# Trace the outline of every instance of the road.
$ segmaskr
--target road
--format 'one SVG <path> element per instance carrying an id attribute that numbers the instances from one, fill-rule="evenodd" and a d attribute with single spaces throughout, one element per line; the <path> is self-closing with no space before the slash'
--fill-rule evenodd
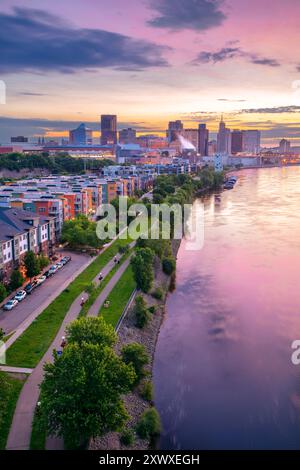
<path id="1" fill-rule="evenodd" d="M 67 284 L 83 270 L 91 260 L 90 256 L 82 254 L 63 252 L 61 256 L 68 255 L 72 256 L 72 260 L 62 268 L 53 276 L 45 281 L 45 283 L 37 288 L 18 305 L 11 311 L 0 310 L 0 327 L 8 334 L 18 329 L 23 322 L 31 315 L 35 312 L 39 314 L 42 311 L 67 287 Z"/>

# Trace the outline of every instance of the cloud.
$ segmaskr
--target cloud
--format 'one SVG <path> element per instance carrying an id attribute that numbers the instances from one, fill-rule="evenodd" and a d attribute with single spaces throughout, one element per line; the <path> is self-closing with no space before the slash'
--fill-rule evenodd
<path id="1" fill-rule="evenodd" d="M 220 7 L 223 2 L 219 0 L 149 0 L 149 4 L 150 8 L 156 11 L 158 14 L 148 21 L 148 25 L 159 28 L 167 28 L 173 30 L 180 30 L 189 29 L 199 31 L 206 30 L 221 25 L 226 17 L 220 8 Z"/>
<path id="2" fill-rule="evenodd" d="M 242 102 L 246 102 L 248 100 L 242 99 L 230 99 L 224 98 L 220 98 L 216 100 L 218 101 L 225 102 L 238 103 Z"/>
<path id="3" fill-rule="evenodd" d="M 239 47 L 226 47 L 214 52 L 204 51 L 200 52 L 196 58 L 192 61 L 192 65 L 198 65 L 204 63 L 211 63 L 215 64 L 221 62 L 231 59 L 238 58 L 242 58 L 247 60 L 251 63 L 258 65 L 261 65 L 273 67 L 279 67 L 280 63 L 276 59 L 272 58 L 262 57 L 256 53 L 252 53 L 245 51 Z"/>
<path id="4" fill-rule="evenodd" d="M 14 7 L 12 14 L 0 13 L 0 73 L 5 73 L 31 71 L 57 71 L 67 73 L 72 73 L 80 69 L 107 67 L 130 70 L 140 70 L 151 67 L 168 65 L 162 55 L 168 48 L 148 41 L 133 39 L 127 36 L 98 29 L 80 29 L 63 22 L 60 18 L 41 10 Z"/>
<path id="5" fill-rule="evenodd" d="M 23 91 L 25 92 L 19 92 L 18 95 L 23 96 L 28 96 L 32 97 L 36 96 L 40 97 L 41 96 L 49 96 L 48 94 L 42 93 L 33 92 L 29 92 Z"/>
<path id="6" fill-rule="evenodd" d="M 240 111 L 240 113 L 261 114 L 272 114 L 293 113 L 300 113 L 300 106 L 292 105 L 288 105 L 290 106 L 283 106 L 267 108 L 256 108 L 244 109 Z"/>

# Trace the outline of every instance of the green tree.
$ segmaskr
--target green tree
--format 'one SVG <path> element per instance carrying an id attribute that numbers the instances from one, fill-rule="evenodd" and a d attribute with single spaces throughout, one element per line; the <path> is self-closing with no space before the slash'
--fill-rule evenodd
<path id="1" fill-rule="evenodd" d="M 45 268 L 50 264 L 50 261 L 48 257 L 44 255 L 40 255 L 39 257 L 38 255 L 38 259 L 39 271 L 41 271 Z"/>
<path id="2" fill-rule="evenodd" d="M 136 378 L 132 365 L 126 365 L 115 353 L 111 347 L 85 343 L 81 344 L 73 343 L 66 346 L 61 357 L 54 353 L 54 363 L 44 365 L 45 375 L 41 388 L 41 410 L 49 434 L 63 437 L 68 448 L 76 448 L 84 445 L 92 437 L 100 436 L 107 432 L 120 429 L 128 418 L 121 396 L 129 391 Z"/>
<path id="3" fill-rule="evenodd" d="M 135 280 L 138 288 L 145 292 L 149 292 L 153 283 L 154 275 L 153 263 L 154 259 L 154 252 L 149 248 L 138 248 L 136 251 L 136 255 L 131 259 L 131 263 L 134 275 Z"/>
<path id="4" fill-rule="evenodd" d="M 117 336 L 112 326 L 107 323 L 103 318 L 104 317 L 98 316 L 100 317 L 82 317 L 72 322 L 67 328 L 67 341 L 69 344 L 74 343 L 81 345 L 85 343 L 90 343 L 96 345 L 109 346 L 113 346 L 116 342 Z"/>
<path id="5" fill-rule="evenodd" d="M 24 280 L 23 276 L 22 275 L 19 270 L 14 270 L 11 275 L 10 280 L 10 288 L 12 291 L 17 289 L 18 288 L 23 284 Z"/>
<path id="6" fill-rule="evenodd" d="M 2 284 L 4 283 L 0 283 L 0 302 L 1 302 L 6 298 L 8 294 L 6 289 L 4 285 Z"/>
<path id="7" fill-rule="evenodd" d="M 96 232 L 96 223 L 90 220 L 84 215 L 80 215 L 73 220 L 69 220 L 64 222 L 62 229 L 61 242 L 69 244 L 70 248 L 74 249 L 80 247 L 84 247 L 99 248 L 103 245 L 104 241 L 98 238 Z"/>
<path id="8" fill-rule="evenodd" d="M 149 362 L 149 356 L 145 349 L 145 347 L 139 343 L 133 342 L 123 347 L 121 352 L 123 360 L 125 363 L 133 366 L 136 376 L 135 386 L 146 374 L 144 368 Z"/>
<path id="9" fill-rule="evenodd" d="M 134 312 L 136 320 L 136 325 L 138 328 L 142 328 L 147 324 L 150 319 L 150 314 L 147 308 L 146 302 L 142 296 L 137 296 L 135 302 Z"/>
<path id="10" fill-rule="evenodd" d="M 159 415 L 156 409 L 154 407 L 145 411 L 142 415 L 137 425 L 136 430 L 138 435 L 143 439 L 150 439 L 155 436 L 160 434 L 161 430 L 161 423 Z"/>
<path id="11" fill-rule="evenodd" d="M 40 270 L 40 266 L 38 257 L 36 256 L 34 252 L 30 251 L 27 251 L 25 255 L 24 260 L 24 264 L 26 269 L 26 273 L 27 275 L 30 279 L 39 274 Z"/>
<path id="12" fill-rule="evenodd" d="M 174 257 L 170 256 L 171 257 L 167 257 L 163 258 L 162 263 L 163 272 L 168 275 L 170 275 L 174 273 L 176 269 L 176 261 Z"/>

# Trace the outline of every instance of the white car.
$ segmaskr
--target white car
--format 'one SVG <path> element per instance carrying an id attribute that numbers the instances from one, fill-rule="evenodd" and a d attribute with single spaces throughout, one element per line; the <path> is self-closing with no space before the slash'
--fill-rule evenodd
<path id="1" fill-rule="evenodd" d="M 8 301 L 3 307 L 4 310 L 8 310 L 8 311 L 13 309 L 18 303 L 19 302 L 15 299 L 12 299 Z"/>
<path id="2" fill-rule="evenodd" d="M 56 265 L 52 265 L 49 270 L 49 274 L 52 275 L 56 273 L 58 269 L 58 266 Z"/>
<path id="3" fill-rule="evenodd" d="M 45 282 L 47 278 L 45 277 L 47 276 L 42 276 L 37 279 L 36 280 L 36 286 L 38 286 Z"/>
<path id="4" fill-rule="evenodd" d="M 59 268 L 57 269 L 61 269 L 64 265 L 64 263 L 63 262 L 59 262 L 55 265 Z"/>
<path id="5" fill-rule="evenodd" d="M 26 295 L 26 291 L 22 290 L 21 290 L 18 292 L 17 293 L 14 298 L 16 300 L 19 302 L 20 302 L 25 298 L 27 294 Z"/>

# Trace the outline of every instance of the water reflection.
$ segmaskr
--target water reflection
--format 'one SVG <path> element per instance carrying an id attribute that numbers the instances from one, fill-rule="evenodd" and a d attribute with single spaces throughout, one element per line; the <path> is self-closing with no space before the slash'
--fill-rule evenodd
<path id="1" fill-rule="evenodd" d="M 167 316 L 161 328 L 154 365 L 156 404 L 162 416 L 164 431 L 161 441 L 161 448 L 191 449 L 266 448 L 300 448 L 300 367 L 293 366 L 290 361 L 292 340 L 300 338 L 300 167 L 278 169 L 250 170 L 240 172 L 238 184 L 234 190 L 223 193 L 220 203 L 213 197 L 205 199 L 205 244 L 200 252 L 186 252 L 184 240 L 179 251 L 176 291 L 170 295 L 167 305 Z"/>

